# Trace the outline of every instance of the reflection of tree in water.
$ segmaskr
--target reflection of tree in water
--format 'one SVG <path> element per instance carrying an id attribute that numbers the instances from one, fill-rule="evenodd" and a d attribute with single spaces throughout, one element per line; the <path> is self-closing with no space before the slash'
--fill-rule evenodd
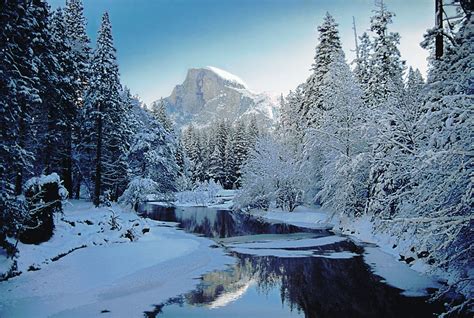
<path id="1" fill-rule="evenodd" d="M 292 310 L 304 313 L 306 318 L 346 317 L 432 317 L 434 311 L 438 312 L 442 307 L 426 303 L 423 298 L 411 298 L 400 295 L 400 291 L 395 288 L 383 284 L 378 277 L 372 275 L 361 257 L 356 257 L 349 259 L 331 259 L 311 257 L 299 258 L 282 258 L 270 256 L 261 257 L 232 253 L 238 258 L 238 262 L 228 270 L 212 272 L 204 275 L 200 284 L 195 290 L 157 307 L 157 315 L 165 305 L 187 303 L 188 305 L 212 307 L 217 303 L 225 305 L 225 299 L 234 299 L 232 295 L 238 293 L 245 286 L 252 283 L 256 284 L 259 292 L 266 294 L 275 288 L 279 288 L 282 301 Z"/>
<path id="2" fill-rule="evenodd" d="M 290 308 L 303 311 L 308 318 L 337 317 L 431 317 L 435 306 L 426 303 L 420 298 L 410 298 L 400 295 L 399 291 L 380 282 L 376 276 L 372 275 L 361 257 L 338 260 L 312 257 L 301 258 L 256 257 L 248 255 L 238 255 L 239 261 L 237 266 L 251 271 L 247 274 L 255 277 L 260 290 L 267 291 L 275 287 L 276 279 L 279 280 L 282 299 Z"/>
<path id="3" fill-rule="evenodd" d="M 207 237 L 218 238 L 234 237 L 235 236 L 259 234 L 287 234 L 301 232 L 314 232 L 328 234 L 330 233 L 324 230 L 315 230 L 303 229 L 299 227 L 282 223 L 269 223 L 265 221 L 246 214 L 223 210 L 217 210 L 206 208 L 195 207 L 189 208 L 179 208 L 179 209 L 163 207 L 157 205 L 153 206 L 147 205 L 145 212 L 148 217 L 156 220 L 165 221 L 178 222 L 181 227 L 190 232 L 201 234 Z"/>

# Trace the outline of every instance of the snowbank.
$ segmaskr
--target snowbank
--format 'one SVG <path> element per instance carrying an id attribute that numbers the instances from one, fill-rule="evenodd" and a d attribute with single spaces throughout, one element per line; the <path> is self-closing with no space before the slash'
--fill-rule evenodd
<path id="1" fill-rule="evenodd" d="M 24 273 L 0 284 L 0 317 L 89 317 L 100 316 L 102 311 L 111 313 L 115 317 L 131 317 L 142 316 L 143 311 L 152 309 L 153 305 L 190 290 L 197 284 L 196 278 L 207 272 L 233 263 L 233 259 L 225 255 L 222 250 L 209 247 L 215 242 L 204 238 L 195 236 L 176 229 L 172 224 L 139 218 L 136 214 L 122 210 L 115 206 L 111 207 L 118 218 L 114 224 L 118 229 L 112 230 L 109 221 L 113 213 L 107 208 L 94 209 L 90 203 L 78 201 L 72 201 L 71 205 L 66 207 L 63 217 L 57 220 L 55 234 L 51 240 L 39 245 L 19 245 L 18 268 Z"/>
<path id="2" fill-rule="evenodd" d="M 278 221 L 297 226 L 314 229 L 326 229 L 331 228 L 335 225 L 330 219 L 328 213 L 324 211 L 319 208 L 314 208 L 303 206 L 299 206 L 292 212 L 287 212 L 279 210 L 265 211 L 257 210 L 259 211 L 252 211 L 252 214 L 266 219 L 272 221 Z"/>

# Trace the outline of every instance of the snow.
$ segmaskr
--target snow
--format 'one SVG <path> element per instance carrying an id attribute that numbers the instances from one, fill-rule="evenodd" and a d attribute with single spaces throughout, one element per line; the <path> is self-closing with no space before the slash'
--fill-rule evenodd
<path id="1" fill-rule="evenodd" d="M 256 211 L 254 215 L 259 216 L 271 221 L 278 221 L 297 226 L 314 229 L 319 229 L 332 228 L 334 223 L 329 220 L 329 214 L 323 210 L 319 208 L 309 207 L 303 206 L 299 206 L 292 212 L 287 212 L 274 210 L 268 211 Z"/>
<path id="2" fill-rule="evenodd" d="M 365 262 L 371 266 L 375 274 L 383 277 L 387 284 L 405 290 L 401 293 L 407 296 L 422 296 L 427 295 L 426 288 L 439 288 L 440 284 L 434 281 L 428 277 L 417 272 L 401 262 L 395 262 L 392 256 L 375 247 L 365 247 L 365 251 L 364 256 Z"/>
<path id="3" fill-rule="evenodd" d="M 227 81 L 239 84 L 246 88 L 248 87 L 246 83 L 240 78 L 239 77 L 224 70 L 220 69 L 216 67 L 211 66 L 207 66 L 206 69 L 211 71 L 213 72 L 220 77 Z"/>
<path id="4" fill-rule="evenodd" d="M 191 290 L 198 282 L 194 279 L 207 272 L 235 262 L 220 249 L 210 248 L 214 241 L 189 234 L 177 229 L 170 223 L 142 219 L 134 214 L 112 206 L 120 219 L 121 230 L 109 230 L 104 222 L 111 213 L 107 208 L 94 209 L 89 203 L 74 201 L 65 209 L 64 218 L 71 222 L 75 222 L 75 227 L 64 221 L 58 221 L 57 231 L 51 240 L 39 245 L 27 245 L 19 244 L 20 253 L 18 263 L 22 274 L 0 284 L 0 317 L 44 317 L 48 316 L 61 317 L 89 317 L 100 316 L 102 310 L 109 310 L 113 316 L 128 317 L 142 316 L 143 311 L 152 309 L 152 305 L 162 302 L 171 297 Z M 131 227 L 135 229 L 138 239 L 132 242 L 128 239 L 119 236 Z M 51 261 L 52 257 L 83 245 L 88 247 L 78 249 L 56 261 Z M 25 271 L 32 263 L 42 268 L 37 271 Z M 149 228 L 149 232 L 142 234 L 143 228 Z M 94 223 L 88 226 L 84 220 Z"/>
<path id="5" fill-rule="evenodd" d="M 232 250 L 238 253 L 243 254 L 259 256 L 271 256 L 283 258 L 290 258 L 309 257 L 313 255 L 313 251 L 309 250 L 296 250 L 274 249 L 270 248 L 264 249 L 241 248 L 240 248 L 233 248 Z"/>
<path id="6" fill-rule="evenodd" d="M 338 236 L 326 236 L 326 237 L 306 239 L 286 240 L 272 240 L 256 242 L 235 244 L 230 245 L 230 247 L 237 247 L 257 249 L 260 248 L 300 248 L 320 246 L 328 245 L 338 243 L 346 240 L 346 238 Z"/>
<path id="7" fill-rule="evenodd" d="M 13 264 L 13 260 L 12 259 L 7 257 L 6 252 L 2 249 L 0 249 L 0 273 L 7 273 Z"/>
<path id="8" fill-rule="evenodd" d="M 263 235 L 247 236 L 243 238 L 235 240 L 229 239 L 220 241 L 228 248 L 237 253 L 261 256 L 271 256 L 287 258 L 300 257 L 308 257 L 339 258 L 350 258 L 359 254 L 347 252 L 332 252 L 328 253 L 313 249 L 307 249 L 313 247 L 317 247 L 339 243 L 347 240 L 347 238 L 339 236 L 328 236 L 316 238 L 312 237 L 310 238 L 306 237 L 311 233 L 302 234 L 296 233 L 287 235 Z"/>

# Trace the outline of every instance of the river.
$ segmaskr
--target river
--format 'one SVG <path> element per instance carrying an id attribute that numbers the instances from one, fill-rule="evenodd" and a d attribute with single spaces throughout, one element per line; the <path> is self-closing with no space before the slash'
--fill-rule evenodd
<path id="1" fill-rule="evenodd" d="M 199 283 L 194 290 L 154 306 L 154 310 L 145 312 L 146 317 L 272 317 L 306 317 L 311 318 L 338 317 L 431 317 L 441 309 L 440 305 L 427 302 L 427 297 L 410 297 L 403 295 L 401 290 L 386 284 L 382 278 L 374 274 L 369 265 L 363 260 L 364 245 L 355 243 L 346 237 L 337 236 L 328 230 L 317 230 L 261 220 L 250 215 L 231 211 L 197 207 L 181 208 L 171 208 L 148 204 L 143 207 L 141 212 L 150 219 L 178 223 L 178 228 L 193 234 L 210 238 L 215 241 L 214 248 L 221 248 L 235 258 L 235 264 L 221 270 L 211 272 L 197 278 Z"/>

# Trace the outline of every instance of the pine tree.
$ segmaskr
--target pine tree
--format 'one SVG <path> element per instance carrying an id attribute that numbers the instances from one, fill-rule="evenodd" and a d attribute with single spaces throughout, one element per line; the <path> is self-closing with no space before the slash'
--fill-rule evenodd
<path id="1" fill-rule="evenodd" d="M 82 0 L 66 0 L 65 16 L 66 34 L 64 40 L 71 49 L 72 60 L 75 64 L 73 69 L 74 71 L 71 75 L 76 86 L 76 102 L 80 107 L 83 103 L 89 80 L 90 65 L 89 65 L 91 56 L 90 41 L 86 32 L 86 20 L 84 16 Z"/>
<path id="2" fill-rule="evenodd" d="M 73 135 L 77 118 L 77 109 L 75 101 L 75 92 L 76 88 L 71 76 L 74 72 L 74 61 L 72 60 L 71 49 L 67 41 L 63 41 L 66 37 L 66 28 L 62 9 L 58 8 L 54 13 L 51 19 L 50 27 L 43 27 L 43 29 L 49 32 L 45 38 L 48 43 L 42 52 L 43 52 L 42 62 L 48 61 L 48 74 L 43 76 L 45 80 L 44 87 L 49 87 L 43 99 L 44 108 L 46 109 L 40 117 L 46 116 L 42 122 L 38 120 L 43 125 L 44 135 L 42 151 L 39 155 L 44 161 L 44 168 L 40 168 L 48 174 L 57 172 L 69 193 L 73 192 Z"/>
<path id="3" fill-rule="evenodd" d="M 33 110 L 41 106 L 41 88 L 39 84 L 38 71 L 41 64 L 40 58 L 30 47 L 36 37 L 40 36 L 34 26 L 38 23 L 33 12 L 37 9 L 43 9 L 46 3 L 40 2 L 31 6 L 26 2 L 7 1 L 2 8 L 0 54 L 1 60 L 0 89 L 1 121 L 2 141 L 4 145 L 1 149 L 1 170 L 2 190 L 11 191 L 12 186 L 15 194 L 20 194 L 24 180 L 33 167 L 34 159 L 34 149 L 31 148 L 34 131 L 30 129 L 34 117 Z"/>
<path id="4" fill-rule="evenodd" d="M 206 179 L 205 174 L 203 163 L 204 160 L 202 152 L 201 142 L 201 138 L 198 130 L 191 124 L 185 130 L 183 134 L 183 144 L 186 156 L 189 158 L 190 164 L 190 168 L 191 178 L 192 182 L 200 181 L 204 181 Z"/>
<path id="5" fill-rule="evenodd" d="M 238 121 L 234 130 L 233 138 L 232 143 L 234 159 L 234 169 L 233 173 L 235 181 L 234 182 L 236 187 L 240 187 L 241 171 L 243 165 L 247 159 L 249 151 L 249 145 L 248 138 L 246 132 L 246 124 L 242 121 Z"/>
<path id="6" fill-rule="evenodd" d="M 374 38 L 372 42 L 372 53 L 370 59 L 370 76 L 368 81 L 367 94 L 369 101 L 369 106 L 373 108 L 382 105 L 387 99 L 392 88 L 399 89 L 403 84 L 403 75 L 405 62 L 401 60 L 398 48 L 400 37 L 398 33 L 388 31 L 388 25 L 392 23 L 393 13 L 387 10 L 382 0 L 377 3 L 377 8 L 374 15 L 371 19 L 371 24 L 370 29 L 374 34 Z"/>
<path id="7" fill-rule="evenodd" d="M 127 149 L 128 133 L 126 119 L 126 110 L 120 98 L 121 87 L 116 59 L 116 54 L 113 42 L 111 26 L 108 14 L 104 13 L 101 26 L 98 34 L 97 45 L 91 63 L 89 88 L 86 95 L 86 102 L 84 126 L 85 138 L 84 146 L 90 157 L 86 165 L 94 165 L 93 177 L 94 183 L 94 203 L 98 206 L 101 196 L 107 191 L 111 191 L 112 199 L 116 199 L 120 192 L 119 186 L 124 182 L 123 178 L 126 174 L 126 166 L 123 159 Z"/>
<path id="8" fill-rule="evenodd" d="M 290 91 L 286 98 L 282 108 L 280 121 L 281 123 L 279 134 L 282 139 L 288 147 L 290 147 L 295 150 L 301 145 L 303 137 L 304 132 L 306 127 L 302 124 L 301 119 L 299 115 L 298 110 L 304 99 L 304 84 L 300 84 L 294 91 Z"/>
<path id="9" fill-rule="evenodd" d="M 147 118 L 146 123 L 142 124 L 138 132 L 133 137 L 129 151 L 127 153 L 127 162 L 129 166 L 130 176 L 130 180 L 134 180 L 137 177 L 144 179 L 149 179 L 156 183 L 156 188 L 159 193 L 167 193 L 177 191 L 178 166 L 176 163 L 176 143 L 173 135 L 167 132 L 157 120 L 149 113 L 142 109 L 142 116 Z"/>
<path id="10" fill-rule="evenodd" d="M 261 134 L 257 120 L 255 116 L 252 116 L 247 127 L 246 132 L 247 130 L 247 135 L 248 145 L 249 149 L 252 149 L 255 145 L 257 140 Z"/>
<path id="11" fill-rule="evenodd" d="M 183 143 L 182 138 L 178 138 L 177 143 L 176 150 L 176 154 L 175 158 L 178 169 L 177 178 L 177 190 L 180 191 L 189 190 L 191 183 L 191 178 L 189 158 L 187 157 L 185 152 Z"/>
<path id="12" fill-rule="evenodd" d="M 208 173 L 210 178 L 217 182 L 221 183 L 222 184 L 225 179 L 226 173 L 224 170 L 224 163 L 222 160 L 222 156 L 217 145 L 216 147 L 215 145 L 214 150 L 210 156 L 209 161 L 209 168 Z"/>
<path id="13" fill-rule="evenodd" d="M 322 99 L 325 110 L 318 128 L 313 134 L 307 136 L 309 143 L 308 149 L 315 154 L 310 155 L 312 165 L 306 166 L 306 175 L 310 176 L 309 182 L 317 189 L 317 200 L 330 209 L 348 215 L 358 215 L 362 213 L 365 207 L 367 185 L 368 167 L 366 154 L 367 150 L 366 119 L 365 108 L 362 101 L 362 91 L 341 52 L 330 65 L 329 70 L 323 78 L 326 89 L 323 93 Z M 314 189 L 309 189 L 307 193 L 313 193 Z"/>
<path id="14" fill-rule="evenodd" d="M 316 48 L 316 52 L 312 69 L 313 72 L 306 82 L 304 92 L 305 90 L 304 99 L 300 111 L 302 119 L 307 125 L 315 125 L 320 117 L 320 113 L 323 107 L 321 99 L 321 95 L 324 90 L 323 81 L 323 77 L 327 72 L 330 64 L 333 60 L 335 55 L 341 50 L 341 46 L 339 34 L 337 27 L 338 25 L 330 14 L 326 13 L 322 25 L 318 27 L 319 37 L 319 42 Z"/>
<path id="15" fill-rule="evenodd" d="M 70 84 L 74 86 L 74 101 L 78 113 L 72 125 L 72 158 L 73 190 L 76 200 L 80 195 L 81 185 L 85 183 L 90 190 L 91 188 L 89 183 L 90 175 L 90 167 L 84 164 L 86 157 L 90 157 L 84 149 L 84 141 L 83 137 L 88 131 L 82 131 L 83 127 L 89 124 L 82 122 L 85 118 L 80 114 L 84 112 L 84 102 L 88 87 L 89 80 L 91 52 L 90 41 L 86 32 L 86 21 L 83 11 L 83 5 L 81 0 L 67 0 L 64 12 L 64 22 L 65 32 L 61 39 L 66 46 L 70 48 L 70 59 L 73 63 L 72 70 L 68 73 L 70 77 Z"/>
<path id="16" fill-rule="evenodd" d="M 359 37 L 360 41 L 358 54 L 358 58 L 354 61 L 355 63 L 354 73 L 364 93 L 363 97 L 365 102 L 368 102 L 369 98 L 370 98 L 368 90 L 368 84 L 371 76 L 370 61 L 372 45 L 368 34 L 365 32 Z"/>
<path id="17" fill-rule="evenodd" d="M 24 1 L 3 1 L 1 9 L 0 32 L 0 136 L 2 143 L 0 150 L 0 244 L 12 255 L 15 251 L 15 247 L 5 239 L 9 236 L 14 237 L 18 235 L 22 226 L 22 222 L 27 216 L 26 206 L 18 199 L 17 195 L 21 194 L 23 183 L 33 167 L 35 156 L 32 147 L 35 133 L 32 128 L 34 109 L 41 107 L 41 88 L 39 84 L 38 71 L 41 61 L 38 55 L 31 47 L 37 37 L 42 37 L 35 26 L 45 22 L 37 20 L 41 17 L 38 13 L 46 10 L 46 3 L 42 1 L 31 3 Z"/>
<path id="18" fill-rule="evenodd" d="M 161 100 L 157 103 L 152 104 L 152 109 L 151 111 L 155 118 L 162 124 L 166 131 L 171 132 L 173 131 L 173 124 L 171 120 L 169 118 L 166 112 L 166 108 L 163 99 L 159 99 Z"/>

